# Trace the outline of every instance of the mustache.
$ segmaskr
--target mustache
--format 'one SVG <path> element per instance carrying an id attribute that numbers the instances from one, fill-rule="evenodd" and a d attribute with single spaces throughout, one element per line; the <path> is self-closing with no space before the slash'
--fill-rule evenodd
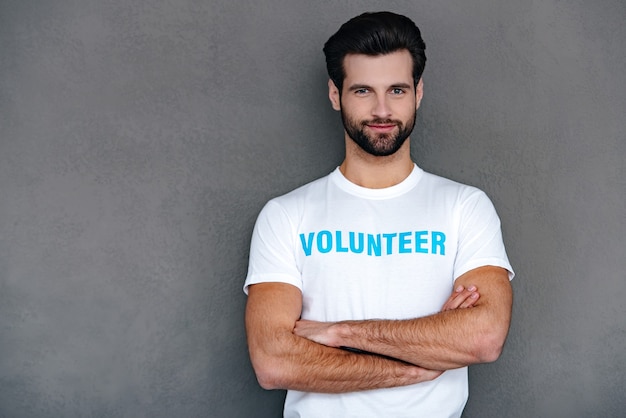
<path id="1" fill-rule="evenodd" d="M 371 125 L 393 125 L 402 126 L 402 122 L 397 120 L 387 119 L 372 119 L 374 120 L 369 120 L 361 122 L 362 126 Z"/>

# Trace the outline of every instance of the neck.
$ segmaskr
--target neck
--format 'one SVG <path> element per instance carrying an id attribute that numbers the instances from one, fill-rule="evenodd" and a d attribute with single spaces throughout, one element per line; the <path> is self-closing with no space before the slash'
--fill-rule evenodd
<path id="1" fill-rule="evenodd" d="M 346 137 L 346 157 L 340 167 L 342 173 L 349 181 L 362 187 L 377 189 L 390 187 L 400 183 L 408 177 L 413 170 L 414 164 L 410 156 L 410 141 L 408 138 L 403 145 L 397 152 L 392 155 L 383 157 L 377 157 L 367 153 L 364 151 L 350 139 Z"/>

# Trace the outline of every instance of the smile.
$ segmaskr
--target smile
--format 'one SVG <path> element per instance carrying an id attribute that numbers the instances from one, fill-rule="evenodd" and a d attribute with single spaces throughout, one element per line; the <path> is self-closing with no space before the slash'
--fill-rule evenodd
<path id="1" fill-rule="evenodd" d="M 395 124 L 368 124 L 367 126 L 371 129 L 378 132 L 389 132 L 393 130 L 397 125 Z"/>

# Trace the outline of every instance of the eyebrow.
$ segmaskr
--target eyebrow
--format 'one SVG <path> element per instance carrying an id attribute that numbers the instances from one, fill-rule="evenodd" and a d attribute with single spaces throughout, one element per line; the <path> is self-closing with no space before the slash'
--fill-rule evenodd
<path id="1" fill-rule="evenodd" d="M 363 89 L 370 89 L 372 88 L 368 85 L 362 84 L 354 84 L 348 87 L 348 91 L 353 91 Z"/>
<path id="2" fill-rule="evenodd" d="M 372 89 L 372 87 L 368 85 L 364 84 L 354 84 L 350 86 L 349 86 L 347 90 L 349 91 L 353 91 L 361 89 Z M 397 88 L 411 89 L 411 84 L 405 83 L 395 83 L 389 86 L 390 89 Z"/>
<path id="3" fill-rule="evenodd" d="M 405 83 L 396 83 L 389 87 L 392 88 L 404 88 L 409 89 L 413 86 L 411 84 Z"/>

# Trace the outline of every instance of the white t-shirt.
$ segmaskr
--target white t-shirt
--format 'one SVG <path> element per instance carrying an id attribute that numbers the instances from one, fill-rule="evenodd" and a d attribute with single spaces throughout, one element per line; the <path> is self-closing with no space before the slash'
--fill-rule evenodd
<path id="1" fill-rule="evenodd" d="M 353 184 L 337 169 L 329 175 L 268 202 L 259 215 L 253 233 L 248 274 L 244 286 L 246 292 L 249 285 L 265 282 L 283 282 L 299 287 L 303 296 L 302 319 L 329 321 L 371 319 L 407 319 L 437 313 L 452 292 L 454 280 L 464 273 L 480 266 L 491 265 L 506 268 L 511 279 L 513 273 L 503 245 L 499 219 L 491 202 L 482 191 L 427 173 L 415 165 L 411 174 L 401 183 L 385 189 L 368 189 Z M 339 394 L 325 394 L 289 391 L 285 403 L 285 417 L 460 417 L 468 396 L 467 368 L 447 371 L 434 381 L 409 386 Z"/>

